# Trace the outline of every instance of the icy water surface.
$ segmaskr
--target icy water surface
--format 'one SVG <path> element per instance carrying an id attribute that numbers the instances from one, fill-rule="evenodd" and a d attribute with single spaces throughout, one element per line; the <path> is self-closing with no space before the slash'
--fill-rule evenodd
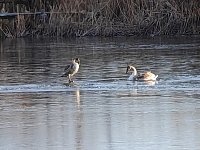
<path id="1" fill-rule="evenodd" d="M 118 38 L 89 38 L 67 39 L 8 39 L 1 41 L 0 66 L 0 150 L 25 150 L 29 149 L 52 150 L 56 149 L 83 150 L 180 150 L 198 150 L 200 146 L 200 52 L 200 38 L 164 38 L 142 39 L 126 38 L 120 37 Z M 127 81 L 128 75 L 125 74 L 127 63 L 135 66 L 139 72 L 150 70 L 159 76 L 157 82 L 137 82 Z M 60 77 L 66 64 L 74 57 L 79 57 L 81 61 L 79 73 L 74 77 L 75 83 L 70 86 L 66 85 L 67 79 Z"/>

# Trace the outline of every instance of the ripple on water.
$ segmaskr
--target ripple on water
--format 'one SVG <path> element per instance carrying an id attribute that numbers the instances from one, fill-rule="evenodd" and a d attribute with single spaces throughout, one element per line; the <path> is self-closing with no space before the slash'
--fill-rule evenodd
<path id="1" fill-rule="evenodd" d="M 53 85 L 37 84 L 26 84 L 22 85 L 16 85 L 4 86 L 0 86 L 0 92 L 3 93 L 16 93 L 20 92 L 24 93 L 29 92 L 41 92 L 56 91 L 65 91 L 65 90 L 64 86 L 60 85 Z"/>
<path id="2" fill-rule="evenodd" d="M 173 79 L 160 79 L 159 81 L 153 82 L 137 82 L 129 81 L 122 79 L 111 79 L 93 80 L 85 81 L 87 80 L 80 81 L 69 85 L 61 83 L 43 84 L 26 84 L 18 85 L 0 86 L 0 93 L 19 93 L 19 92 L 23 93 L 32 92 L 32 93 L 37 92 L 56 92 L 73 91 L 78 89 L 84 91 L 123 91 L 136 90 L 144 92 L 147 91 L 156 90 L 157 92 L 164 93 L 168 93 L 177 91 L 194 92 L 199 90 L 199 84 L 200 82 L 199 77 L 194 78 L 190 77 L 179 77 L 179 76 Z"/>
<path id="3" fill-rule="evenodd" d="M 0 93 L 16 93 L 20 92 L 23 93 L 32 92 L 52 92 L 56 91 L 60 92 L 65 91 L 73 91 L 77 89 L 78 87 L 80 90 L 101 91 L 114 91 L 118 90 L 120 91 L 127 90 L 133 88 L 139 88 L 137 87 L 143 88 L 147 87 L 150 85 L 140 82 L 141 83 L 131 82 L 124 80 L 92 80 L 88 81 L 81 81 L 76 83 L 72 83 L 71 85 L 64 83 L 58 84 L 60 83 L 48 84 L 28 84 L 16 85 L 0 86 Z"/>

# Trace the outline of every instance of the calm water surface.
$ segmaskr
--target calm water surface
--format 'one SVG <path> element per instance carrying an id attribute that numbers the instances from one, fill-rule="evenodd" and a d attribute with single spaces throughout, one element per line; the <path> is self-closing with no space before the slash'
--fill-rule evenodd
<path id="1" fill-rule="evenodd" d="M 89 38 L 67 39 L 6 39 L 0 43 L 0 125 L 0 149 L 5 150 L 50 149 L 89 150 L 185 150 L 198 150 L 200 146 L 200 51 L 200 38 L 161 38 L 145 39 L 121 38 Z M 135 65 L 139 72 L 149 70 L 159 75 L 157 83 L 151 83 L 127 81 L 128 75 L 125 74 L 127 63 Z M 74 78 L 75 84 L 71 86 L 66 86 L 67 79 L 60 77 L 63 72 L 63 69 L 72 57 L 78 57 L 82 60 L 79 72 Z"/>

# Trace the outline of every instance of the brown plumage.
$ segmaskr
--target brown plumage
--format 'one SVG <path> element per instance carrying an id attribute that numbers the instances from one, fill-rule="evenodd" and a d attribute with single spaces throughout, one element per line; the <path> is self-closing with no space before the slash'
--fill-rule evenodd
<path id="1" fill-rule="evenodd" d="M 66 66 L 64 71 L 66 72 L 61 76 L 64 77 L 68 77 L 69 81 L 69 83 L 74 81 L 70 78 L 73 76 L 78 72 L 80 63 L 80 59 L 78 58 L 74 59 L 73 58 L 71 63 L 72 64 L 70 64 Z"/>
<path id="2" fill-rule="evenodd" d="M 149 71 L 146 72 L 142 74 L 138 74 L 136 68 L 130 65 L 128 65 L 127 68 L 126 73 L 131 72 L 131 74 L 129 78 L 127 79 L 130 80 L 136 80 L 151 81 L 155 81 L 157 78 L 159 76 L 152 73 Z"/>

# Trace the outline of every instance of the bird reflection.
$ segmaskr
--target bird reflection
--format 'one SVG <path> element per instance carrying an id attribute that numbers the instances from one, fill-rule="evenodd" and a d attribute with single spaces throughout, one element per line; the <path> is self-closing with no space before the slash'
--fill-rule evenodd
<path id="1" fill-rule="evenodd" d="M 134 87 L 129 91 L 130 93 L 129 92 L 130 96 L 131 96 L 139 94 L 138 93 L 138 82 L 136 80 L 133 85 Z M 131 80 L 131 82 L 132 82 L 132 81 Z"/>
<path id="2" fill-rule="evenodd" d="M 75 92 L 76 97 L 76 101 L 78 109 L 80 108 L 80 92 L 79 87 Z"/>
<path id="3" fill-rule="evenodd" d="M 76 113 L 75 117 L 76 115 L 75 121 L 76 119 L 75 123 L 76 121 L 75 129 L 76 145 L 76 149 L 79 150 L 81 150 L 83 138 L 83 133 L 82 129 L 83 130 L 82 126 L 83 120 L 84 116 L 83 118 L 83 113 L 81 112 L 80 105 L 81 104 L 80 101 L 81 103 L 80 98 L 80 91 L 78 87 L 77 90 L 75 92 L 76 101 L 77 105 L 77 109 Z"/>
<path id="4" fill-rule="evenodd" d="M 21 106 L 22 108 L 26 108 L 31 107 L 35 104 L 32 103 L 22 103 Z"/>
<path id="5" fill-rule="evenodd" d="M 144 81 L 144 83 L 146 83 L 148 85 L 153 86 L 159 82 L 156 81 Z"/>
<path id="6" fill-rule="evenodd" d="M 144 95 L 143 87 L 153 86 L 159 82 L 157 81 L 128 81 L 127 83 L 127 87 L 128 91 L 118 92 L 117 95 L 119 97 L 130 97 Z M 146 91 L 148 91 L 152 88 L 150 88 Z"/>

